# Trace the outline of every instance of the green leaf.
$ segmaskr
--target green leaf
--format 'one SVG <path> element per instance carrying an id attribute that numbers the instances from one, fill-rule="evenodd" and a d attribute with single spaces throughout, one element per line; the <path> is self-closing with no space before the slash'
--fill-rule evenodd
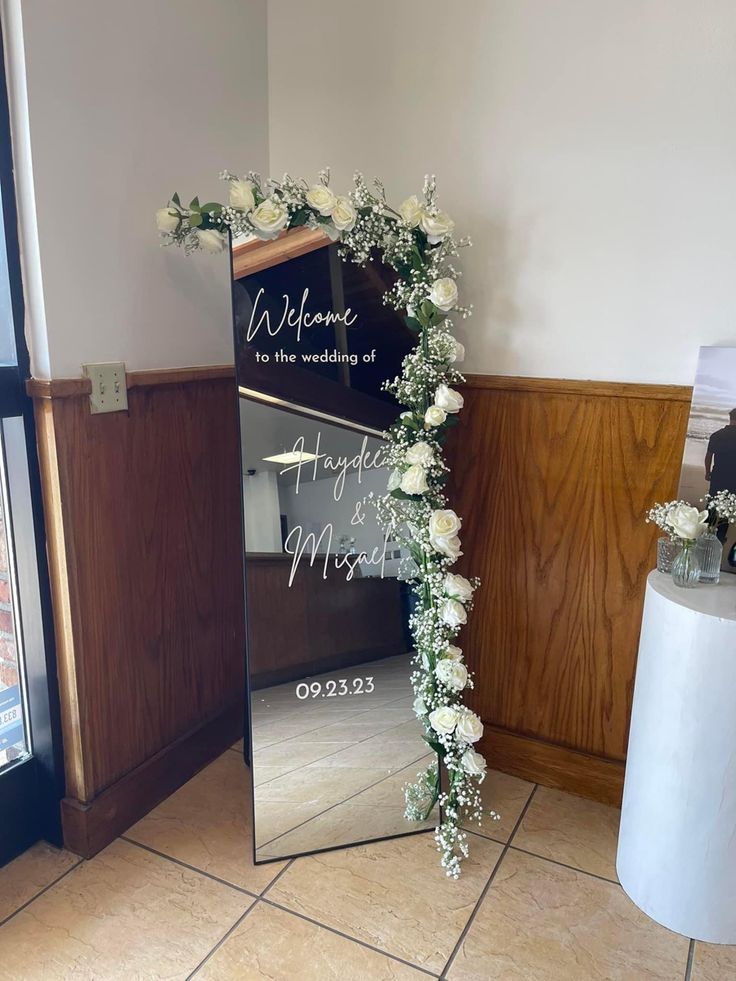
<path id="1" fill-rule="evenodd" d="M 306 225 L 309 218 L 310 212 L 308 209 L 298 209 L 293 215 L 289 223 L 290 227 L 298 227 Z"/>
<path id="2" fill-rule="evenodd" d="M 177 207 L 181 207 L 181 202 L 179 196 L 177 192 L 174 192 L 174 193 L 171 198 L 171 202 L 177 206 Z"/>
<path id="3" fill-rule="evenodd" d="M 203 218 L 202 214 L 198 212 L 193 212 L 189 217 L 189 223 L 191 227 L 197 227 L 201 226 L 203 222 Z"/>
<path id="4" fill-rule="evenodd" d="M 419 321 L 415 318 L 407 315 L 404 318 L 406 325 L 411 331 L 415 333 L 419 333 L 422 326 Z"/>
<path id="5" fill-rule="evenodd" d="M 425 742 L 438 754 L 444 754 L 444 748 L 441 743 L 429 736 L 425 734 L 422 737 Z"/>
<path id="6" fill-rule="evenodd" d="M 204 214 L 218 214 L 222 212 L 223 208 L 221 204 L 214 202 L 210 202 L 203 205 L 198 209 Z"/>
<path id="7" fill-rule="evenodd" d="M 445 421 L 444 425 L 449 428 L 456 426 L 459 422 L 458 415 L 448 414 Z"/>
<path id="8" fill-rule="evenodd" d="M 400 500 L 413 501 L 418 501 L 421 495 L 411 495 L 407 494 L 398 487 L 390 492 L 390 495 Z"/>
<path id="9" fill-rule="evenodd" d="M 200 205 L 199 200 L 197 195 L 192 200 L 189 205 L 190 209 L 196 211 L 200 211 Z"/>

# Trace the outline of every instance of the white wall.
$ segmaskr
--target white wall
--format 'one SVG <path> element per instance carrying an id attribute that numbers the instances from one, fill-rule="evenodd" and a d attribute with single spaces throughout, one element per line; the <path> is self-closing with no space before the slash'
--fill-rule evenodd
<path id="1" fill-rule="evenodd" d="M 652 382 L 692 383 L 699 344 L 736 344 L 736 4 L 731 0 L 534 0 L 372 0 L 371 5 L 334 0 L 269 0 L 269 94 L 271 170 L 308 176 L 330 163 L 337 186 L 346 187 L 354 169 L 382 176 L 396 201 L 419 188 L 427 170 L 438 175 L 442 204 L 475 242 L 465 257 L 464 297 L 475 304 L 475 316 L 460 329 L 468 347 L 467 371 Z"/>
<path id="2" fill-rule="evenodd" d="M 279 492 L 277 472 L 264 470 L 250 476 L 246 474 L 242 474 L 245 526 L 246 551 L 251 552 L 282 552 Z"/>
<path id="3" fill-rule="evenodd" d="M 181 252 L 159 247 L 152 214 L 176 190 L 188 198 L 196 193 L 215 199 L 224 191 L 216 176 L 222 168 L 267 170 L 266 0 L 127 0 L 123 2 L 22 0 L 23 51 L 17 51 L 19 0 L 4 0 L 4 19 L 14 34 L 7 40 L 17 63 L 24 50 L 43 301 L 31 306 L 36 322 L 29 325 L 35 375 L 79 376 L 82 361 L 124 360 L 133 369 L 232 362 L 228 256 L 185 258 Z M 23 107 L 16 77 L 13 95 L 16 127 Z M 44 350 L 43 310 L 44 306 L 49 350 Z"/>

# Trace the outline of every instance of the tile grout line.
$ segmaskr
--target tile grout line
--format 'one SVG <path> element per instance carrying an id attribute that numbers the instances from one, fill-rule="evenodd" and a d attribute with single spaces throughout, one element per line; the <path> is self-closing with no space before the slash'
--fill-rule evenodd
<path id="1" fill-rule="evenodd" d="M 274 877 L 262 891 L 259 898 L 263 898 L 292 865 L 296 859 L 292 858 L 288 860 L 284 866 Z"/>
<path id="2" fill-rule="evenodd" d="M 392 960 L 421 972 L 433 978 L 438 978 L 437 974 L 425 968 L 404 959 L 381 948 L 362 940 L 288 907 L 272 899 L 263 896 L 261 900 L 263 904 L 268 905 L 288 914 L 295 916 L 346 940 L 380 954 Z"/>
<path id="3" fill-rule="evenodd" d="M 73 871 L 83 864 L 85 860 L 80 857 L 70 868 L 66 870 L 6 917 L 0 921 L 0 927 L 4 926 L 8 922 L 29 906 L 49 890 Z"/>
<path id="4" fill-rule="evenodd" d="M 259 900 L 255 899 L 247 909 L 239 916 L 228 930 L 195 967 L 191 973 L 187 975 L 186 981 L 191 981 L 201 969 L 244 921 L 248 916 L 259 904 Z"/>
<path id="5" fill-rule="evenodd" d="M 210 879 L 234 890 L 249 896 L 254 899 L 258 899 L 259 895 L 245 888 L 183 861 L 136 840 L 128 837 L 122 834 L 119 839 L 155 855 L 180 867 Z"/>
<path id="6" fill-rule="evenodd" d="M 692 975 L 692 971 L 694 959 L 695 947 L 695 940 L 690 938 L 684 978 L 684 981 L 690 981 Z"/>
<path id="7" fill-rule="evenodd" d="M 607 883 L 615 885 L 621 888 L 620 882 L 575 866 L 568 864 L 517 846 L 510 846 L 512 850 L 522 853 L 573 871 L 581 873 Z"/>
<path id="8" fill-rule="evenodd" d="M 257 848 L 264 848 L 274 842 L 306 825 L 358 796 L 403 772 L 416 764 L 428 754 L 423 752 L 421 756 L 395 771 L 386 775 L 377 781 L 359 790 L 315 815 L 306 819 L 300 823 L 263 843 Z M 333 769 L 339 770 L 341 768 L 337 767 Z"/>
<path id="9" fill-rule="evenodd" d="M 534 798 L 539 785 L 535 784 L 529 796 L 495 865 L 458 939 L 440 975 L 442 979 L 446 978 L 447 973 L 451 967 L 456 956 L 462 946 L 479 910 L 485 899 L 492 885 L 498 870 L 510 848 L 514 837 L 524 818 Z"/>

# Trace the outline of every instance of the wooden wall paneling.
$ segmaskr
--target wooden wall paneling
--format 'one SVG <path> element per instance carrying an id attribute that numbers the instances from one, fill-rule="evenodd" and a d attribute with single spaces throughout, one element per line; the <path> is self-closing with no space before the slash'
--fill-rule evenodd
<path id="1" fill-rule="evenodd" d="M 482 579 L 474 613 L 460 640 L 477 675 L 471 702 L 486 723 L 500 730 L 612 761 L 624 760 L 645 576 L 654 563 L 655 530 L 644 523 L 644 511 L 653 501 L 670 498 L 676 489 L 688 412 L 689 389 L 537 380 L 471 378 L 465 390 L 466 406 L 450 448 L 453 471 L 449 494 L 462 519 L 464 556 L 458 568 Z"/>
<path id="2" fill-rule="evenodd" d="M 131 774 L 168 748 L 176 755 L 185 736 L 224 716 L 241 719 L 244 684 L 244 630 L 240 514 L 240 476 L 235 385 L 231 368 L 228 377 L 141 380 L 129 390 L 129 412 L 91 415 L 87 396 L 38 396 L 36 402 L 52 565 L 57 632 L 68 638 L 68 651 L 59 658 L 67 783 L 67 809 L 76 808 L 74 820 L 108 821 L 111 812 L 88 806 L 124 778 L 141 815 L 156 801 L 131 792 Z M 76 840 L 104 842 L 105 828 L 80 836 L 77 826 Z M 169 766 L 181 775 L 188 770 L 170 759 Z M 229 742 L 237 738 L 230 725 Z"/>

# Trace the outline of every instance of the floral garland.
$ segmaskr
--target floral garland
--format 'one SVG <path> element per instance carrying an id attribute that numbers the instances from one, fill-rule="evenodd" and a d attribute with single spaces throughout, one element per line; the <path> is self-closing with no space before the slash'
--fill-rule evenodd
<path id="1" fill-rule="evenodd" d="M 440 764 L 435 760 L 405 788 L 407 820 L 425 820 L 439 801 L 442 820 L 434 833 L 447 875 L 457 879 L 462 859 L 469 855 L 467 836 L 461 826 L 464 820 L 481 821 L 482 807 L 479 786 L 486 774 L 486 760 L 473 748 L 484 732 L 480 718 L 464 705 L 462 692 L 474 686 L 460 648 L 452 644 L 472 607 L 473 594 L 479 583 L 449 571 L 461 554 L 461 519 L 449 507 L 443 490 L 449 470 L 443 458 L 443 444 L 463 405 L 463 396 L 451 386 L 465 380 L 455 366 L 464 356 L 463 346 L 453 337 L 448 313 L 455 311 L 464 319 L 472 310 L 459 305 L 454 259 L 470 239 L 453 239 L 454 222 L 437 206 L 435 178 L 425 177 L 423 195 L 409 197 L 395 210 L 388 205 L 382 183 L 376 180 L 372 191 L 358 172 L 350 196 L 337 196 L 329 186 L 329 171 L 322 171 L 315 186 L 289 177 L 264 181 L 253 171 L 243 178 L 225 171 L 219 176 L 229 184 L 228 204 L 200 204 L 197 197 L 185 208 L 177 194 L 155 216 L 165 244 L 181 245 L 186 251 L 223 252 L 229 235 L 274 239 L 285 229 L 301 226 L 323 230 L 332 240 L 340 240 L 340 256 L 362 266 L 376 256 L 398 273 L 398 280 L 383 297 L 387 304 L 406 315 L 407 326 L 418 335 L 418 344 L 404 359 L 400 376 L 383 384 L 406 408 L 386 434 L 391 475 L 387 494 L 375 501 L 379 518 L 411 555 L 401 574 L 410 581 L 418 602 L 409 622 L 415 645 L 413 684 L 415 695 L 414 710 L 424 728 L 424 738 L 447 771 L 447 787 L 440 785 Z"/>

